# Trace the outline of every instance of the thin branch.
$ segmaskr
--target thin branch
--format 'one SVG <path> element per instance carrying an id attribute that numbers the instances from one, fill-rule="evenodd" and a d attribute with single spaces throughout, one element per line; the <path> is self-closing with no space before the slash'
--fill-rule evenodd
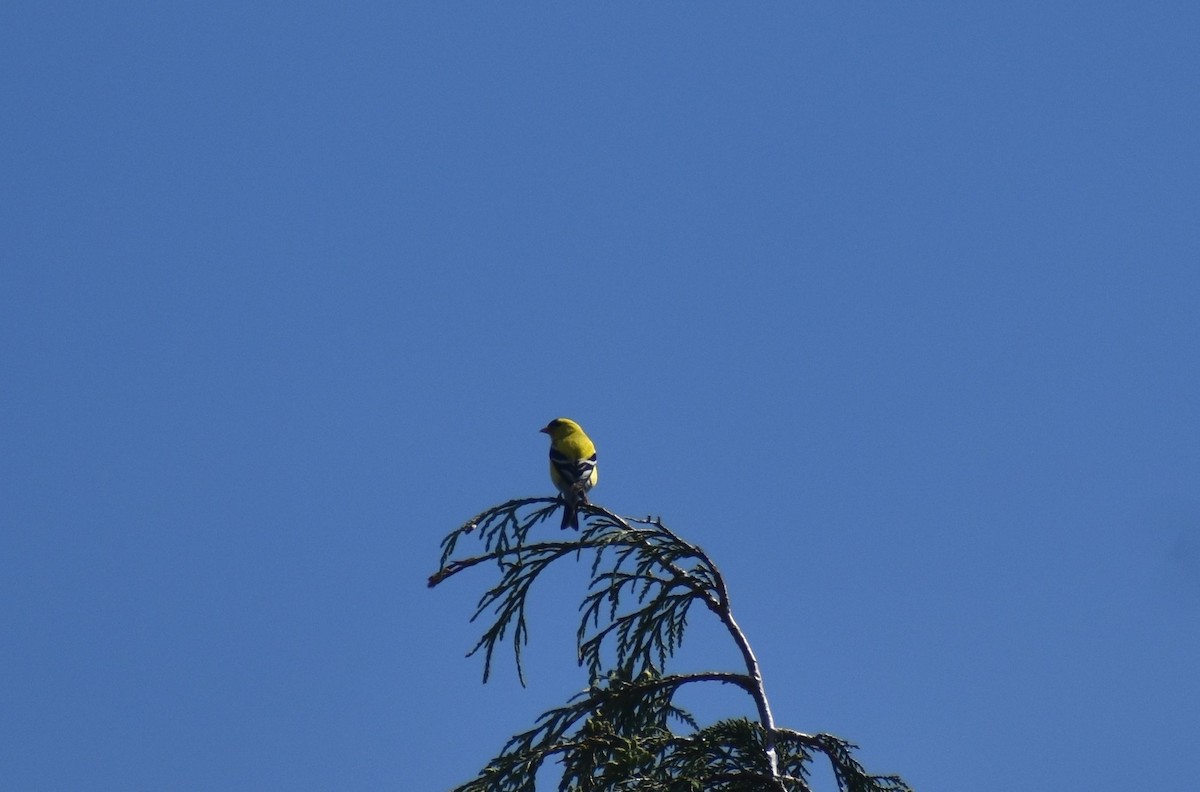
<path id="1" fill-rule="evenodd" d="M 448 562 L 428 579 L 428 587 L 433 588 L 450 577 L 486 561 L 498 561 L 515 555 L 518 563 L 522 560 L 522 556 L 546 550 L 552 551 L 559 555 L 565 555 L 585 549 L 597 549 L 605 545 L 600 542 L 586 542 L 577 540 L 568 542 L 546 542 L 530 545 L 500 548 L 481 555 Z"/>
<path id="2" fill-rule="evenodd" d="M 742 654 L 750 678 L 753 682 L 753 688 L 750 692 L 758 709 L 759 719 L 764 731 L 764 746 L 773 775 L 778 776 L 778 761 L 775 740 L 775 724 L 766 694 L 760 666 L 747 638 L 734 618 L 728 604 L 728 595 L 724 591 L 724 581 L 718 577 L 719 585 L 723 592 L 722 600 L 726 605 L 717 614 L 730 633 Z"/>

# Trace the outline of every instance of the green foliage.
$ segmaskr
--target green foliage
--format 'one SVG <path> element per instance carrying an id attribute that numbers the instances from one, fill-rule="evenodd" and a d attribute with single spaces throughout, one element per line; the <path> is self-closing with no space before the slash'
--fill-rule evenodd
<path id="1" fill-rule="evenodd" d="M 538 770 L 551 758 L 562 766 L 559 792 L 809 792 L 808 769 L 817 754 L 828 760 L 841 792 L 912 792 L 897 776 L 870 776 L 853 757 L 854 746 L 834 736 L 775 728 L 754 652 L 733 617 L 724 580 L 707 555 L 666 528 L 659 519 L 625 519 L 592 504 L 582 505 L 580 533 L 550 541 L 530 541 L 530 530 L 556 512 L 558 500 L 537 498 L 510 501 L 485 511 L 444 538 L 440 569 L 428 580 L 431 587 L 478 564 L 495 563 L 500 579 L 482 595 L 472 621 L 487 615 L 488 625 L 470 654 L 483 651 L 486 683 L 497 646 L 511 639 L 519 677 L 524 685 L 521 651 L 528 638 L 527 602 L 534 580 L 559 558 L 590 556 L 590 582 L 582 599 L 576 640 L 579 661 L 592 680 L 587 690 L 541 716 L 533 729 L 514 736 L 478 776 L 454 792 L 534 792 Z M 683 639 L 690 607 L 699 602 L 724 625 L 746 661 L 744 671 L 665 675 L 663 670 Z M 758 720 L 730 719 L 703 726 L 673 701 L 682 687 L 699 684 L 730 684 L 749 694 L 759 714 Z M 461 539 L 474 537 L 484 548 L 480 555 L 454 558 Z"/>

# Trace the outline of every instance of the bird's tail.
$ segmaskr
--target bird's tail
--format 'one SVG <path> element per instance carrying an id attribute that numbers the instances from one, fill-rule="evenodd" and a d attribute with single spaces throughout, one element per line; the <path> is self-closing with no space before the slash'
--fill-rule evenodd
<path id="1" fill-rule="evenodd" d="M 562 500 L 564 505 L 563 518 L 560 529 L 564 530 L 569 527 L 579 531 L 578 505 L 589 503 L 587 496 L 587 486 L 583 483 L 576 483 L 570 491 L 562 493 Z"/>

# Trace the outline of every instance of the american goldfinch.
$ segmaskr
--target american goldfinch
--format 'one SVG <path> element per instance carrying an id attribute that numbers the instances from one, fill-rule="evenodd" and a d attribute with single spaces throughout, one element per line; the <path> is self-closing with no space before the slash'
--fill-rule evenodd
<path id="1" fill-rule="evenodd" d="M 561 527 L 579 529 L 577 506 L 588 502 L 586 494 L 598 481 L 596 446 L 576 422 L 565 418 L 557 418 L 540 430 L 550 436 L 549 464 L 551 480 L 562 495 L 564 509 Z"/>

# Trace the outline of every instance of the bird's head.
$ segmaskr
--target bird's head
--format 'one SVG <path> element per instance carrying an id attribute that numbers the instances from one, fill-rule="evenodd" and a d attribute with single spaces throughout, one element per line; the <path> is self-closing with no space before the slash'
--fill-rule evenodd
<path id="1" fill-rule="evenodd" d="M 566 418 L 556 418 L 539 431 L 547 434 L 554 440 L 565 438 L 573 433 L 581 431 L 580 426 L 575 422 Z"/>

